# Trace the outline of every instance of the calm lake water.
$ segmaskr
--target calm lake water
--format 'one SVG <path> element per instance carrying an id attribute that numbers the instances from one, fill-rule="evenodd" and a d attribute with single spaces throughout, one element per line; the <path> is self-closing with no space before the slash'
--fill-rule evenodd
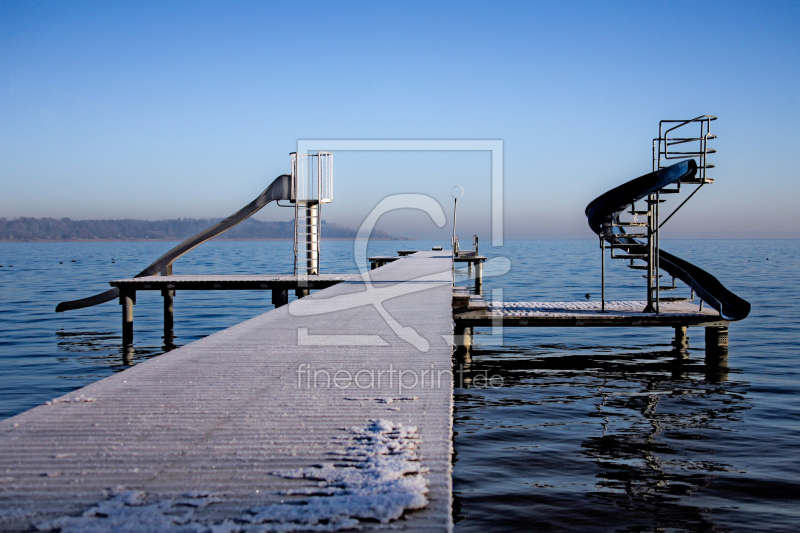
<path id="1" fill-rule="evenodd" d="M 455 391 L 454 519 L 456 531 L 573 531 L 590 532 L 799 531 L 800 525 L 800 376 L 798 370 L 800 310 L 800 241 L 663 241 L 663 248 L 708 270 L 754 306 L 749 318 L 731 326 L 727 366 L 705 365 L 702 329 L 689 329 L 689 351 L 677 352 L 671 346 L 671 329 L 506 329 L 501 339 L 477 329 L 472 357 L 453 359 L 467 378 Z M 126 368 L 120 344 L 120 308 L 114 303 L 56 315 L 55 304 L 106 290 L 108 280 L 131 276 L 172 246 L 163 242 L 120 243 L 0 243 L 0 418 L 8 417 Z M 547 301 L 595 299 L 600 295 L 599 252 L 596 241 L 513 241 L 498 249 L 482 246 L 483 254 L 510 258 L 512 272 L 484 280 L 486 298 Z M 271 309 L 270 292 L 226 292 L 178 293 L 175 302 L 175 343 L 181 346 Z M 290 273 L 293 247 L 288 241 L 219 241 L 206 244 L 175 263 L 175 274 L 228 273 Z M 139 293 L 135 313 L 135 364 L 164 352 L 161 299 L 157 292 Z M 607 262 L 607 299 L 643 299 L 645 292 L 640 272 L 629 270 L 620 262 Z M 356 272 L 351 242 L 323 242 L 323 272 Z M 448 243 L 374 241 L 369 253 L 394 255 L 395 250 Z M 503 376 L 502 388 L 470 387 L 470 379 L 486 374 Z"/>

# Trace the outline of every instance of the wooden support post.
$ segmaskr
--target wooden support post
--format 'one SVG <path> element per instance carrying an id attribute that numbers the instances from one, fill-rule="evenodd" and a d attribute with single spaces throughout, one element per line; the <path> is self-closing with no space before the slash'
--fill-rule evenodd
<path id="1" fill-rule="evenodd" d="M 134 363 L 135 350 L 132 343 L 128 343 L 123 345 L 122 350 L 122 356 L 123 364 L 127 366 L 132 366 Z"/>
<path id="2" fill-rule="evenodd" d="M 476 294 L 481 294 L 482 288 L 482 280 L 483 264 L 481 261 L 477 261 L 475 265 L 475 288 Z"/>
<path id="3" fill-rule="evenodd" d="M 166 348 L 171 349 L 174 347 L 174 300 L 175 290 L 162 290 L 164 319 L 164 343 Z"/>
<path id="4" fill-rule="evenodd" d="M 454 369 L 458 376 L 454 376 L 457 387 L 462 387 L 471 385 L 472 380 L 470 376 L 471 366 L 471 353 L 473 328 L 468 326 L 461 326 L 457 321 L 454 330 L 454 338 L 455 350 L 454 355 L 459 364 L 458 369 Z"/>
<path id="5" fill-rule="evenodd" d="M 675 332 L 675 337 L 673 343 L 673 345 L 675 348 L 684 350 L 688 348 L 688 344 L 687 327 L 685 326 L 677 326 L 674 328 Z"/>
<path id="6" fill-rule="evenodd" d="M 303 289 L 297 288 L 299 289 L 295 289 L 295 296 L 298 298 L 302 298 L 309 295 L 310 291 L 309 289 Z"/>
<path id="7" fill-rule="evenodd" d="M 135 303 L 135 291 L 122 291 L 120 294 L 119 301 L 122 308 L 122 338 L 123 344 L 131 344 L 133 340 L 133 307 Z"/>
<path id="8" fill-rule="evenodd" d="M 288 289 L 272 289 L 272 301 L 273 305 L 277 308 L 287 304 L 288 302 Z"/>
<path id="9" fill-rule="evenodd" d="M 462 347 L 468 351 L 472 346 L 473 328 L 470 326 L 462 326 L 457 323 L 454 329 L 454 343 L 458 346 Z"/>
<path id="10" fill-rule="evenodd" d="M 166 351 L 170 350 L 174 348 L 174 301 L 175 291 L 171 289 L 166 289 L 161 291 L 163 299 L 164 327 L 164 346 Z M 171 276 L 173 273 L 173 264 L 170 263 L 160 271 L 160 276 Z"/>

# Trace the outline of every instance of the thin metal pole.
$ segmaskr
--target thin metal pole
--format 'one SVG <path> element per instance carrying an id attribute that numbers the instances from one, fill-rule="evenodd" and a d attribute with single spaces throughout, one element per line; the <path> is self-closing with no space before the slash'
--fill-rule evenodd
<path id="1" fill-rule="evenodd" d="M 459 198 L 454 198 L 454 216 L 453 233 L 452 242 L 451 244 L 454 248 L 456 241 L 456 233 L 457 211 L 457 199 Z M 458 251 L 454 249 L 454 253 Z"/>
<path id="2" fill-rule="evenodd" d="M 656 199 L 655 209 L 654 213 L 655 215 L 653 227 L 655 228 L 655 238 L 654 257 L 655 265 L 654 269 L 655 281 L 655 302 L 656 314 L 660 314 L 660 279 L 659 275 L 660 269 L 660 237 L 658 232 L 659 224 L 660 193 L 657 191 L 655 195 Z"/>
<path id="3" fill-rule="evenodd" d="M 455 286 L 455 259 L 458 252 L 456 248 L 456 232 L 457 210 L 457 202 L 458 198 L 454 196 L 454 211 L 453 234 L 452 241 L 451 243 L 453 250 L 451 265 L 451 272 L 453 280 L 453 286 Z"/>
<path id="4" fill-rule="evenodd" d="M 653 275 L 654 259 L 653 255 L 654 247 L 654 233 L 653 228 L 654 198 L 654 194 L 649 194 L 647 198 L 647 217 L 648 221 L 647 242 L 647 303 L 644 312 L 651 313 L 655 311 L 653 304 Z"/>
<path id="5" fill-rule="evenodd" d="M 601 259 L 601 312 L 605 312 L 605 241 L 602 235 L 600 237 Z"/>

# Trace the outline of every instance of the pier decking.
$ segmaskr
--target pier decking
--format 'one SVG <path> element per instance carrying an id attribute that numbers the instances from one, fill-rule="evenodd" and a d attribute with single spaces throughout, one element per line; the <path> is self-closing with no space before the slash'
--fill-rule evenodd
<path id="1" fill-rule="evenodd" d="M 681 327 L 692 326 L 715 327 L 727 327 L 730 322 L 722 318 L 715 310 L 706 308 L 701 310 L 697 303 L 685 302 L 662 302 L 660 314 L 642 312 L 648 301 L 613 301 L 605 303 L 605 311 L 601 311 L 601 302 L 483 302 L 481 298 L 472 296 L 468 305 L 454 315 L 457 323 L 472 326 L 492 326 L 495 321 L 501 320 L 504 327 Z"/>
<path id="2" fill-rule="evenodd" d="M 272 275 L 184 275 L 150 276 L 110 281 L 110 285 L 128 291 L 151 290 L 286 290 L 302 288 L 317 290 L 324 289 L 345 281 L 360 281 L 361 277 L 357 275 L 323 274 L 316 276 Z"/>
<path id="3" fill-rule="evenodd" d="M 231 531 L 352 525 L 357 519 L 366 530 L 382 526 L 375 518 L 389 521 L 405 508 L 405 514 L 391 526 L 410 531 L 451 530 L 452 383 L 451 378 L 452 289 L 451 256 L 449 252 L 420 252 L 371 272 L 371 285 L 352 278 L 134 367 L 0 423 L 0 530 L 60 529 L 65 532 L 105 524 L 110 531 L 127 527 L 164 531 L 188 525 Z M 140 281 L 144 283 L 176 283 L 201 283 L 177 277 Z"/>

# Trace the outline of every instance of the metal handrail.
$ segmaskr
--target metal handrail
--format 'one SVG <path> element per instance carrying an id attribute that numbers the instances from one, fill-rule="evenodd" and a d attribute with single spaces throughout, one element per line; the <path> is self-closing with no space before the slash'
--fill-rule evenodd
<path id="1" fill-rule="evenodd" d="M 659 137 L 653 140 L 653 171 L 663 168 L 661 159 L 667 160 L 683 159 L 689 157 L 699 157 L 698 165 L 700 182 L 706 182 L 706 168 L 714 168 L 713 164 L 707 163 L 707 155 L 716 153 L 715 149 L 708 148 L 707 142 L 711 139 L 715 139 L 716 135 L 710 133 L 710 122 L 718 119 L 715 115 L 704 115 L 688 120 L 663 120 L 659 122 Z M 676 137 L 670 138 L 669 134 L 691 123 L 700 123 L 700 135 L 696 137 Z M 696 151 L 670 151 L 670 147 L 697 141 L 700 145 Z M 675 125 L 664 130 L 666 124 L 675 124 Z"/>

